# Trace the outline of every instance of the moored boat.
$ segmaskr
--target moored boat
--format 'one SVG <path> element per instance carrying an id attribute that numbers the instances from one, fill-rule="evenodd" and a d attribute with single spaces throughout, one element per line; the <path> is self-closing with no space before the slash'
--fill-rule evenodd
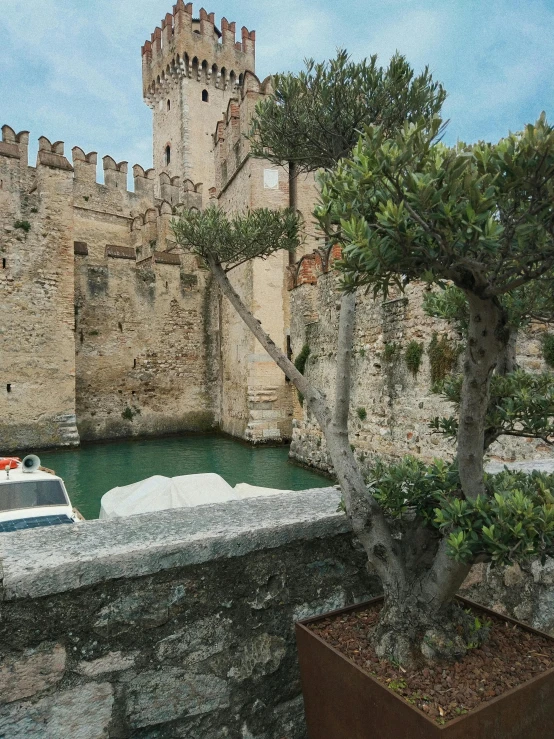
<path id="1" fill-rule="evenodd" d="M 40 527 L 75 523 L 83 518 L 72 505 L 62 479 L 53 472 L 41 467 L 39 458 L 35 455 L 29 455 L 22 460 L 14 457 L 0 457 L 0 533 L 10 532 Z"/>

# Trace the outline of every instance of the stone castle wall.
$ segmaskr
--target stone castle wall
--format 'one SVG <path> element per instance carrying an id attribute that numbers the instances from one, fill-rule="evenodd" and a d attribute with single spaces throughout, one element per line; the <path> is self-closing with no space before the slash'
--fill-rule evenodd
<path id="1" fill-rule="evenodd" d="M 354 344 L 350 422 L 350 441 L 363 468 L 375 457 L 394 459 L 410 453 L 429 461 L 436 457 L 451 458 L 454 450 L 452 443 L 429 429 L 429 423 L 434 416 L 451 416 L 451 406 L 431 390 L 432 385 L 428 350 L 433 334 L 446 337 L 453 347 L 461 344 L 461 338 L 446 322 L 428 317 L 422 310 L 423 285 L 410 285 L 404 296 L 397 296 L 385 301 L 375 301 L 362 290 L 358 290 Z M 340 299 L 336 286 L 336 273 L 324 271 L 321 259 L 310 256 L 294 269 L 294 287 L 290 292 L 292 311 L 291 334 L 293 354 L 297 356 L 306 343 L 310 348 L 306 371 L 308 378 L 333 400 Z M 299 462 L 328 471 L 332 469 L 326 449 L 325 440 L 316 421 L 306 409 L 297 407 L 290 455 Z M 506 436 L 490 447 L 490 456 L 502 460 L 539 457 L 548 454 L 549 448 L 535 440 L 516 440 Z M 519 366 L 530 371 L 546 370 L 540 348 L 543 326 L 533 326 L 519 339 L 517 349 Z M 424 344 L 424 351 L 419 371 L 414 375 L 406 366 L 405 351 L 411 340 Z M 387 358 L 387 346 L 396 348 L 394 355 Z"/>
<path id="2" fill-rule="evenodd" d="M 201 187 L 134 165 L 134 192 L 127 191 L 127 162 L 116 163 L 109 155 L 103 158 L 104 183 L 96 182 L 97 155 L 73 148 L 71 165 L 64 155 L 63 142 L 52 144 L 41 136 L 36 167 L 27 167 L 27 132 L 17 135 L 5 125 L 0 150 L 0 279 L 3 315 L 9 316 L 0 333 L 0 363 L 1 399 L 0 446 L 1 452 L 78 444 L 79 440 L 207 429 L 214 425 L 214 411 L 208 387 L 211 375 L 207 368 L 206 347 L 211 329 L 208 320 L 208 275 L 198 268 L 196 259 L 176 251 L 170 224 L 178 207 L 202 207 Z"/>
<path id="3" fill-rule="evenodd" d="M 75 270 L 77 316 L 76 321 L 77 411 L 82 440 L 137 435 L 158 435 L 186 430 L 208 429 L 213 425 L 213 409 L 206 382 L 205 336 L 206 332 L 206 273 L 197 271 L 195 260 L 190 257 L 177 258 L 174 263 L 145 259 L 138 263 L 124 255 L 115 254 L 100 261 L 77 255 Z"/>
<path id="4" fill-rule="evenodd" d="M 73 184 L 71 166 L 63 155 L 63 145 L 53 145 L 42 137 L 36 169 L 27 166 L 28 132 L 17 134 L 8 126 L 3 126 L 0 148 L 0 302 L 2 309 L 2 324 L 0 328 L 0 446 L 2 450 L 50 445 L 67 446 L 79 443 L 75 415 L 75 357 L 73 335 L 74 307 L 72 216 L 71 205 Z"/>

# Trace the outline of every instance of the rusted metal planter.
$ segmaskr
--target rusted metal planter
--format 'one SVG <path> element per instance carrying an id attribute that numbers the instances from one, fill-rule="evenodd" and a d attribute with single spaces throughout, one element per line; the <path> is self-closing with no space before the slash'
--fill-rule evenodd
<path id="1" fill-rule="evenodd" d="M 439 726 L 419 709 L 409 704 L 306 627 L 333 615 L 359 610 L 382 599 L 377 598 L 370 601 L 302 621 L 296 625 L 296 632 L 308 735 L 309 739 L 554 739 L 554 668 L 487 702 L 481 707 L 450 722 L 444 726 Z M 505 620 L 518 625 L 522 629 L 552 639 L 549 635 L 532 629 L 513 619 L 502 616 Z M 462 602 L 486 613 L 496 615 L 493 611 L 460 597 Z"/>

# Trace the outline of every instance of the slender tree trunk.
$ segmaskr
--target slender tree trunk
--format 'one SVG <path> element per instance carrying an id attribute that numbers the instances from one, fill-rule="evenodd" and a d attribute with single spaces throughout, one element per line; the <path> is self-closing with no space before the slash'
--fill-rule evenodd
<path id="1" fill-rule="evenodd" d="M 490 379 L 499 359 L 509 340 L 509 332 L 505 324 L 504 312 L 494 299 L 481 299 L 468 291 L 469 317 L 468 339 L 464 362 L 464 375 L 461 394 L 459 417 L 458 446 L 457 456 L 462 489 L 465 496 L 473 499 L 484 492 L 484 480 L 483 455 L 485 436 L 485 422 L 489 398 Z"/>
<path id="2" fill-rule="evenodd" d="M 298 210 L 298 166 L 293 162 L 289 162 L 289 207 L 296 213 Z M 293 265 L 296 260 L 296 250 L 289 252 L 289 265 Z"/>
<path id="3" fill-rule="evenodd" d="M 352 523 L 353 532 L 357 535 L 382 582 L 386 593 L 398 596 L 406 579 L 398 544 L 393 538 L 383 512 L 368 490 L 350 447 L 348 432 L 348 411 L 350 396 L 350 368 L 355 310 L 355 295 L 346 294 L 342 297 L 339 330 L 339 354 L 337 378 L 337 393 L 340 398 L 338 410 L 332 413 L 323 394 L 310 383 L 275 344 L 235 291 L 222 267 L 214 261 L 210 261 L 209 266 L 223 293 L 263 347 L 304 397 L 324 433 L 331 458 L 343 495 L 348 515 Z"/>
<path id="4" fill-rule="evenodd" d="M 351 377 L 351 363 L 356 300 L 354 293 L 342 296 L 337 353 L 337 366 L 335 404 L 332 411 L 324 394 L 314 387 L 275 344 L 237 294 L 221 266 L 212 261 L 209 266 L 222 291 L 262 346 L 303 395 L 323 431 L 353 529 L 382 582 L 385 599 L 379 623 L 371 638 L 378 655 L 409 665 L 425 660 L 448 659 L 463 655 L 468 638 L 464 636 L 464 613 L 451 601 L 470 568 L 457 563 L 448 556 L 446 542 L 428 536 L 420 546 L 408 547 L 404 541 L 394 538 L 383 512 L 367 487 L 350 447 L 348 429 Z"/>

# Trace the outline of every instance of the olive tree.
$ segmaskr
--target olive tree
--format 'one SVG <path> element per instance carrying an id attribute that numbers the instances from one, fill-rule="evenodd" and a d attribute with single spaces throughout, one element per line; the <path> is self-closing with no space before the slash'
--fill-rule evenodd
<path id="1" fill-rule="evenodd" d="M 552 440 L 553 395 L 551 378 L 522 379 L 509 371 L 515 368 L 504 362 L 518 326 L 538 314 L 551 321 L 551 303 L 543 297 L 551 294 L 554 265 L 553 213 L 554 134 L 544 120 L 494 145 L 449 148 L 440 143 L 442 124 L 439 118 L 407 121 L 388 126 L 384 116 L 373 115 L 350 156 L 345 147 L 321 164 L 321 202 L 314 213 L 329 238 L 343 245 L 342 284 L 334 401 L 305 377 L 276 345 L 233 288 L 227 273 L 245 260 L 266 257 L 279 249 L 294 250 L 298 240 L 298 223 L 294 212 L 255 211 L 229 217 L 217 210 L 183 213 L 174 227 L 178 243 L 202 257 L 221 288 L 260 343 L 297 388 L 322 429 L 340 486 L 347 515 L 384 587 L 385 601 L 378 627 L 371 636 L 377 653 L 404 664 L 464 654 L 469 641 L 463 612 L 452 601 L 472 562 L 489 560 L 501 563 L 552 552 L 554 539 L 554 482 L 552 476 L 503 474 L 492 478 L 483 473 L 483 453 L 493 437 L 510 432 Z M 457 406 L 457 417 L 436 420 L 436 428 L 455 437 L 458 445 L 456 465 L 438 462 L 428 466 L 410 458 L 390 467 L 377 464 L 368 481 L 357 464 L 348 439 L 352 350 L 357 288 L 372 288 L 377 298 L 395 284 L 402 289 L 410 280 L 425 280 L 443 290 L 458 290 L 446 301 L 436 298 L 433 311 L 464 323 L 468 338 L 462 380 L 443 390 Z M 283 129 L 291 145 L 269 133 L 284 104 L 261 106 L 253 131 L 265 156 L 269 145 L 276 149 L 275 160 L 302 162 L 297 142 Z M 515 387 L 519 393 L 518 403 L 509 405 Z M 431 100 L 439 92 L 428 79 Z M 311 153 L 306 150 L 303 165 L 308 170 Z M 326 121 L 320 132 L 325 141 Z"/>
<path id="2" fill-rule="evenodd" d="M 517 326 L 517 306 L 521 317 L 541 311 L 543 320 L 554 320 L 552 295 L 554 282 L 554 131 L 543 118 L 495 144 L 481 143 L 450 148 L 437 141 L 442 122 L 407 124 L 393 137 L 377 126 L 367 126 L 350 158 L 342 160 L 334 171 L 321 176 L 322 202 L 316 211 L 321 223 L 343 243 L 342 289 L 350 293 L 362 286 L 384 296 L 393 284 L 401 288 L 414 279 L 444 288 L 451 284 L 457 291 L 459 313 L 465 321 L 467 337 L 461 382 L 451 384 L 446 393 L 457 405 L 457 421 L 442 427 L 457 438 L 456 467 L 448 469 L 452 480 L 439 482 L 442 472 L 435 466 L 426 485 L 400 485 L 394 496 L 382 470 L 365 498 L 370 560 L 394 575 L 392 588 L 385 583 L 385 604 L 375 638 L 378 650 L 401 660 L 463 652 L 452 601 L 471 564 L 482 559 L 507 562 L 553 552 L 554 537 L 554 478 L 540 475 L 486 478 L 482 459 L 487 446 L 502 433 L 536 436 L 554 442 L 554 400 L 552 376 L 530 378 L 521 372 L 506 374 L 503 361 Z M 373 539 L 370 498 L 377 499 L 390 515 L 402 515 L 408 506 L 417 524 L 419 543 L 409 536 Z M 491 405 L 491 386 L 498 397 Z"/>
<path id="3" fill-rule="evenodd" d="M 376 57 L 357 63 L 351 61 L 345 51 L 339 51 L 335 60 L 320 65 L 308 60 L 306 70 L 297 75 L 276 75 L 272 80 L 273 94 L 259 101 L 249 137 L 253 154 L 280 164 L 289 163 L 294 173 L 300 171 L 330 171 L 356 145 L 363 124 L 375 123 L 390 136 L 407 121 L 430 120 L 440 111 L 446 93 L 426 69 L 417 77 L 403 56 L 395 55 L 387 68 L 378 67 Z M 353 529 L 364 546 L 387 591 L 394 589 L 405 574 L 400 550 L 392 537 L 385 513 L 368 490 L 349 443 L 348 429 L 352 344 L 355 309 L 355 293 L 346 291 L 341 300 L 337 354 L 335 401 L 331 404 L 323 391 L 312 384 L 274 343 L 234 289 L 227 275 L 239 259 L 265 257 L 282 248 L 294 251 L 293 221 L 298 231 L 294 198 L 289 212 L 274 213 L 273 239 L 261 224 L 268 225 L 272 215 L 267 211 L 254 211 L 228 218 L 214 209 L 201 213 L 185 212 L 174 226 L 177 241 L 203 259 L 226 296 L 263 347 L 296 387 L 320 425 L 339 481 Z"/>
<path id="4" fill-rule="evenodd" d="M 464 633 L 464 614 L 452 601 L 472 563 L 479 561 L 511 562 L 554 552 L 554 477 L 508 473 L 487 477 L 482 469 L 487 433 L 533 434 L 553 442 L 554 393 L 551 375 L 530 378 L 522 373 L 494 374 L 510 336 L 509 310 L 517 290 L 532 284 L 551 295 L 554 276 L 554 132 L 543 120 L 497 143 L 450 149 L 433 139 L 441 125 L 409 124 L 391 138 L 378 127 L 368 127 L 351 156 L 321 178 L 322 201 L 315 212 L 321 224 L 345 246 L 340 264 L 343 291 L 352 296 L 358 287 L 371 287 L 377 296 L 396 284 L 403 288 L 410 280 L 424 280 L 444 288 L 454 284 L 464 297 L 467 338 L 462 381 L 457 382 L 457 464 L 438 462 L 428 466 L 410 458 L 392 466 L 376 465 L 369 485 L 358 466 L 349 444 L 348 422 L 354 303 L 341 304 L 334 405 L 294 365 L 269 337 L 233 288 L 226 274 L 239 262 L 296 246 L 298 225 L 293 212 L 256 211 L 230 218 L 219 210 L 185 213 L 174 226 L 178 242 L 203 258 L 226 295 L 261 344 L 298 389 L 323 430 L 351 524 L 383 584 L 385 603 L 377 629 L 371 636 L 378 653 L 407 665 L 422 659 L 449 658 L 463 654 L 470 639 Z"/>

